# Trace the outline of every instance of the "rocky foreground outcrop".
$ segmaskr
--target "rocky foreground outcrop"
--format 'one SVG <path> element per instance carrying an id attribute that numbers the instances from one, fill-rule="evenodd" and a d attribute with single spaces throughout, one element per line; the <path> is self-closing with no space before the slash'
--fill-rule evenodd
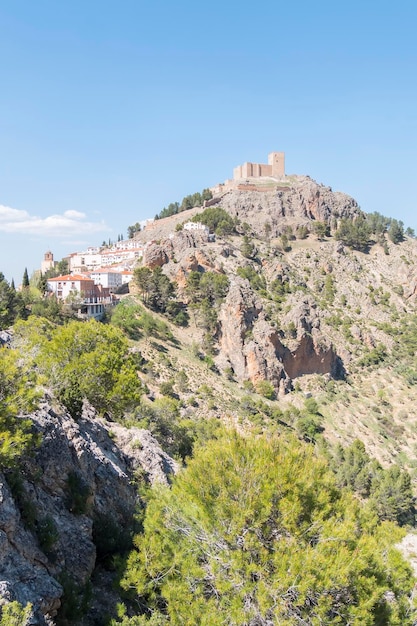
<path id="1" fill-rule="evenodd" d="M 20 477 L 0 475 L 0 603 L 16 600 L 25 605 L 29 602 L 33 604 L 33 624 L 54 624 L 54 617 L 59 609 L 66 579 L 81 588 L 90 577 L 96 565 L 98 545 L 126 535 L 132 527 L 134 515 L 140 505 L 137 494 L 138 483 L 143 481 L 167 483 L 177 468 L 177 463 L 167 455 L 148 431 L 141 429 L 127 429 L 120 425 L 98 419 L 91 408 L 85 407 L 82 419 L 76 422 L 67 414 L 55 411 L 47 401 L 41 409 L 30 416 L 34 429 L 43 439 L 34 456 L 26 461 Z"/>

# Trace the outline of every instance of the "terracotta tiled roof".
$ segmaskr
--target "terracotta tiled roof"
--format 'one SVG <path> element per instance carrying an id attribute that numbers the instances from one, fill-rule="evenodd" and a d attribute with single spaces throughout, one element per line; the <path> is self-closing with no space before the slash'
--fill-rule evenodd
<path id="1" fill-rule="evenodd" d="M 92 280 L 90 277 L 83 275 L 78 275 L 74 274 L 76 275 L 65 275 L 47 279 L 49 283 L 50 282 L 60 282 L 69 281 L 74 282 L 85 281 L 92 282 Z"/>
<path id="2" fill-rule="evenodd" d="M 93 274 L 115 274 L 122 273 L 114 269 L 104 268 L 98 268 L 93 270 L 92 270 L 88 273 Z"/>

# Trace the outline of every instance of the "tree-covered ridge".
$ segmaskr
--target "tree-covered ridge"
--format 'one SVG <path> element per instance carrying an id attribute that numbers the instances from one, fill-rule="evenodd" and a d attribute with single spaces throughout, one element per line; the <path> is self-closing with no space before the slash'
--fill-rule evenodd
<path id="1" fill-rule="evenodd" d="M 372 243 L 371 236 L 379 243 L 385 244 L 385 233 L 391 242 L 396 244 L 403 241 L 405 234 L 403 222 L 397 220 L 392 218 L 387 218 L 376 212 L 369 214 L 365 214 L 355 219 L 344 218 L 340 222 L 337 229 L 334 234 L 336 238 L 351 247 L 361 250 L 365 249 Z M 412 229 L 407 229 L 407 236 L 414 236 Z"/>
<path id="2" fill-rule="evenodd" d="M 136 538 L 136 549 L 130 556 L 122 583 L 125 590 L 135 591 L 142 618 L 123 619 L 122 624 L 203 624 L 210 625 L 275 624 L 293 626 L 300 624 L 391 625 L 412 625 L 415 615 L 408 601 L 413 582 L 410 570 L 393 546 L 401 536 L 394 524 L 377 522 L 377 518 L 346 491 L 338 489 L 333 476 L 323 460 L 316 458 L 312 448 L 292 440 L 262 437 L 242 437 L 234 433 L 226 433 L 223 437 L 199 449 L 170 489 L 155 488 L 150 492 L 144 525 L 144 533 Z"/>
<path id="3" fill-rule="evenodd" d="M 182 199 L 181 203 L 177 202 L 172 202 L 166 207 L 161 210 L 155 217 L 155 219 L 160 219 L 172 216 L 191 208 L 203 206 L 204 202 L 212 198 L 212 194 L 209 189 L 205 189 L 201 192 L 197 192 L 186 196 Z"/>

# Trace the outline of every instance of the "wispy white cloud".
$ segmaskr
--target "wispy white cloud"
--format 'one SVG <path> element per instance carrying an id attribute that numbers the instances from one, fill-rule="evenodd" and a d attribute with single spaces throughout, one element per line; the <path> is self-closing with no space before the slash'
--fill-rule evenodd
<path id="1" fill-rule="evenodd" d="M 109 232 L 111 230 L 104 221 L 89 221 L 86 214 L 75 210 L 68 210 L 61 214 L 55 214 L 45 217 L 34 216 L 24 210 L 20 210 L 0 205 L 0 232 L 44 236 L 74 237 L 89 235 L 97 233 Z"/>

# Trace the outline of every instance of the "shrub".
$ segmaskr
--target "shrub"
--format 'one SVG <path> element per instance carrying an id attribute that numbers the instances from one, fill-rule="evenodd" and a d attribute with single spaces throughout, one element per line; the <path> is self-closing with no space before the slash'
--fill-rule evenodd
<path id="1" fill-rule="evenodd" d="M 98 513 L 94 516 L 93 523 L 92 536 L 97 552 L 97 558 L 106 565 L 110 565 L 110 558 L 116 554 L 123 554 L 132 548 L 132 540 L 134 529 L 134 525 L 129 523 L 129 520 L 124 520 L 123 526 L 115 520 L 112 514 Z"/>
<path id="2" fill-rule="evenodd" d="M 127 339 L 120 330 L 92 320 L 88 322 L 71 322 L 64 327 L 57 328 L 52 334 L 51 339 L 41 346 L 38 362 L 39 368 L 73 417 L 77 418 L 80 414 L 83 400 L 87 399 L 99 412 L 109 411 L 114 417 L 121 417 L 125 411 L 131 410 L 138 404 L 143 391 L 143 387 L 137 375 L 137 356 L 130 353 Z"/>
<path id="3" fill-rule="evenodd" d="M 256 384 L 256 389 L 257 393 L 268 399 L 273 400 L 274 400 L 276 396 L 274 387 L 270 381 L 264 380 L 259 380 Z"/>
<path id="4" fill-rule="evenodd" d="M 376 365 L 383 361 L 387 356 L 387 351 L 385 346 L 381 343 L 379 343 L 360 359 L 357 363 L 361 366 L 369 366 Z"/>
<path id="5" fill-rule="evenodd" d="M 77 584 L 74 580 L 67 572 L 62 572 L 58 578 L 63 590 L 63 594 L 61 598 L 61 606 L 57 614 L 58 623 L 69 623 L 66 621 L 80 623 L 80 620 L 87 611 L 91 598 L 91 584 L 89 581 L 84 585 Z"/>
<path id="6" fill-rule="evenodd" d="M 36 532 L 40 545 L 43 551 L 48 552 L 53 548 L 59 537 L 59 534 L 55 523 L 52 517 L 46 516 L 37 522 Z"/>
<path id="7" fill-rule="evenodd" d="M 67 487 L 67 506 L 70 512 L 76 515 L 81 515 L 86 513 L 88 509 L 88 502 L 90 494 L 90 488 L 85 482 L 80 474 L 72 470 L 68 475 L 66 487 Z"/>
<path id="8" fill-rule="evenodd" d="M 31 623 L 33 623 L 31 619 L 32 615 L 32 605 L 28 604 L 24 607 L 15 601 L 2 605 L 0 608 L 0 626 L 27 626 Z"/>
<path id="9" fill-rule="evenodd" d="M 175 397 L 174 386 L 174 382 L 172 378 L 168 381 L 162 382 L 159 388 L 160 393 L 164 396 L 173 397 Z"/>

